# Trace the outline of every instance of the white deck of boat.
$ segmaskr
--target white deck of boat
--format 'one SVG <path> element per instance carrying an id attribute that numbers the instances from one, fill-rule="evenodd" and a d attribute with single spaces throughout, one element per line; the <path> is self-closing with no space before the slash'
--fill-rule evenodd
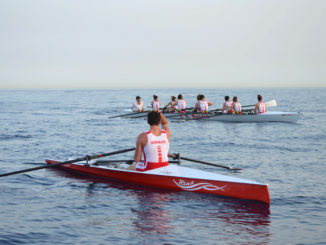
<path id="1" fill-rule="evenodd" d="M 191 168 L 175 165 L 169 164 L 168 166 L 151 170 L 145 172 L 149 174 L 165 175 L 179 177 L 180 177 L 199 179 L 211 180 L 224 181 L 240 183 L 261 184 L 257 182 L 249 180 L 242 179 L 235 177 L 228 176 L 219 174 Z"/>
<path id="2" fill-rule="evenodd" d="M 205 180 L 223 181 L 239 183 L 255 184 L 262 185 L 266 185 L 255 181 L 238 178 L 219 174 L 200 170 L 176 165 L 172 164 L 169 164 L 168 166 L 155 169 L 143 172 L 138 172 L 136 173 L 145 174 L 151 174 L 158 175 L 175 177 L 182 178 L 189 178 Z M 93 167 L 118 171 L 120 171 L 135 172 L 133 171 L 124 169 L 114 168 L 106 166 L 98 166 L 90 165 Z M 79 165 L 83 165 L 85 163 L 74 163 Z"/>

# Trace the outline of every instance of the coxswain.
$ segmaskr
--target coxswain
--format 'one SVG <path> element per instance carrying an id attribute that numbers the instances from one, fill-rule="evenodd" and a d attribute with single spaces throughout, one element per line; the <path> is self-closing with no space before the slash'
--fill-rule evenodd
<path id="1" fill-rule="evenodd" d="M 263 99 L 261 95 L 259 93 L 257 96 L 258 102 L 255 107 L 254 112 L 255 113 L 260 113 L 258 114 L 265 113 L 266 111 L 266 105 L 267 104 L 263 103 L 262 99 Z"/>
<path id="2" fill-rule="evenodd" d="M 208 107 L 212 105 L 213 105 L 213 103 L 208 101 L 206 101 L 206 99 L 204 95 L 200 95 L 199 98 L 200 99 L 199 104 L 199 108 L 197 108 L 197 111 L 203 113 L 208 113 Z"/>
<path id="3" fill-rule="evenodd" d="M 148 132 L 141 133 L 137 138 L 136 147 L 134 158 L 135 163 L 128 168 L 130 170 L 145 171 L 166 166 L 168 165 L 168 158 L 170 135 L 170 130 L 168 126 L 168 121 L 161 112 L 152 111 L 147 114 L 147 123 L 149 124 L 150 128 Z M 142 152 L 144 156 L 144 161 L 141 161 Z M 161 124 L 161 128 L 159 127 Z"/>
<path id="4" fill-rule="evenodd" d="M 153 95 L 153 101 L 151 103 L 152 109 L 155 111 L 159 111 L 160 107 L 160 103 L 159 99 L 157 95 Z"/>
<path id="5" fill-rule="evenodd" d="M 179 112 L 185 112 L 186 108 L 186 101 L 184 99 L 182 94 L 179 94 L 178 97 L 177 104 L 177 108 Z"/>
<path id="6" fill-rule="evenodd" d="M 178 109 L 177 104 L 178 102 L 176 97 L 175 96 L 171 96 L 171 101 L 164 107 L 163 111 L 167 110 L 168 108 L 169 110 L 170 111 L 176 111 Z"/>
<path id="7" fill-rule="evenodd" d="M 141 102 L 141 98 L 140 96 L 136 96 L 136 101 L 131 107 L 132 111 L 135 112 L 144 112 L 145 110 L 143 104 L 142 100 Z"/>
<path id="8" fill-rule="evenodd" d="M 237 97 L 238 96 L 234 96 L 233 98 L 232 107 L 232 112 L 237 114 L 241 113 L 241 104 L 238 102 Z"/>
<path id="9" fill-rule="evenodd" d="M 231 102 L 229 96 L 225 96 L 225 102 L 223 104 L 222 112 L 227 113 L 232 113 L 232 100 Z"/>

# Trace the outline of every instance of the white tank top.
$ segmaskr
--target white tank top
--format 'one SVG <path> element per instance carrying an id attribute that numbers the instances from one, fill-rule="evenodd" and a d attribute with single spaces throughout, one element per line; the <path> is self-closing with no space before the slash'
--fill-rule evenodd
<path id="1" fill-rule="evenodd" d="M 208 111 L 208 105 L 207 101 L 200 101 L 200 111 Z"/>
<path id="2" fill-rule="evenodd" d="M 241 104 L 238 102 L 236 102 L 234 106 L 234 110 L 237 112 L 241 112 Z"/>
<path id="3" fill-rule="evenodd" d="M 154 99 L 153 104 L 153 110 L 156 110 L 154 111 L 159 110 L 160 106 L 160 105 L 159 101 L 155 101 Z"/>
<path id="4" fill-rule="evenodd" d="M 137 102 L 133 104 L 132 107 L 134 112 L 136 112 L 140 110 L 142 110 L 143 106 L 143 102 L 140 103 L 142 104 L 138 104 Z"/>
<path id="5" fill-rule="evenodd" d="M 168 163 L 169 142 L 167 138 L 166 132 L 163 130 L 161 130 L 161 135 L 157 136 L 154 135 L 150 132 L 151 131 L 147 132 L 147 137 L 148 141 L 145 147 L 143 152 L 144 154 L 144 158 L 145 166 L 147 166 L 147 163 Z"/>
<path id="6" fill-rule="evenodd" d="M 178 105 L 177 103 L 178 109 L 178 110 L 182 110 L 186 109 L 186 101 L 184 100 L 178 100 Z"/>
<path id="7" fill-rule="evenodd" d="M 225 103 L 226 107 L 226 111 L 232 111 L 232 102 L 230 101 L 226 101 Z"/>
<path id="8" fill-rule="evenodd" d="M 266 111 L 266 106 L 262 101 L 260 104 L 259 102 L 258 113 L 265 113 Z"/>

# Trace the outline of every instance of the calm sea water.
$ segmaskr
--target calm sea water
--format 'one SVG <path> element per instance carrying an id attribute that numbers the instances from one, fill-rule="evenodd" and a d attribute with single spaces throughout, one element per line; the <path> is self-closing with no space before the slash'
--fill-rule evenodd
<path id="1" fill-rule="evenodd" d="M 47 158 L 62 160 L 94 153 L 109 152 L 134 146 L 137 135 L 147 129 L 146 121 L 142 120 L 107 119 L 107 117 L 126 111 L 136 95 L 141 95 L 145 103 L 149 104 L 153 93 L 158 94 L 163 103 L 167 103 L 170 96 L 182 92 L 189 105 L 194 103 L 197 93 L 204 93 L 207 99 L 215 103 L 214 107 L 221 107 L 224 95 L 237 95 L 243 105 L 256 103 L 256 93 L 262 93 L 265 100 L 276 99 L 279 105 L 275 110 L 304 112 L 304 118 L 295 124 L 282 123 L 244 124 L 195 121 L 170 123 L 172 135 L 170 152 L 179 152 L 185 156 L 245 168 L 240 173 L 230 173 L 226 170 L 188 162 L 181 162 L 185 166 L 250 179 L 269 184 L 271 199 L 270 208 L 260 203 L 200 194 L 171 192 L 126 184 L 83 177 L 56 170 L 47 169 L 8 177 L 0 178 L 0 244 L 211 244 L 326 244 L 326 126 L 326 89 L 251 89 L 167 90 L 112 90 L 0 91 L 0 173 L 38 166 Z M 114 158 L 132 158 L 132 152 Z"/>

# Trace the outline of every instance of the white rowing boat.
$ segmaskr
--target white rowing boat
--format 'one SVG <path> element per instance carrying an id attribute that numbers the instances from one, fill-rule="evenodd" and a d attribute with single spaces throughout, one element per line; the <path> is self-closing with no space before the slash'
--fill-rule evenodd
<path id="1" fill-rule="evenodd" d="M 109 166 L 86 165 L 82 162 L 81 162 L 62 165 L 59 167 L 66 170 L 98 177 L 118 180 L 131 183 L 177 191 L 186 191 L 211 194 L 236 198 L 260 201 L 268 204 L 271 202 L 267 185 L 253 181 L 209 172 L 171 164 L 167 166 L 143 172 L 133 171 L 125 169 L 116 168 Z M 46 163 L 51 164 L 57 164 L 59 161 L 50 160 L 46 160 Z"/>
<path id="2" fill-rule="evenodd" d="M 200 120 L 198 121 L 205 120 L 213 121 L 232 122 L 244 123 L 255 122 L 281 122 L 294 123 L 298 121 L 303 115 L 302 113 L 298 112 L 283 112 L 271 111 L 266 113 L 258 114 L 251 113 L 235 114 L 226 114 L 219 112 L 210 112 L 205 114 L 199 113 L 193 113 L 189 112 L 183 113 L 164 113 L 166 118 L 174 120 L 185 120 L 183 121 L 192 120 Z M 130 115 L 124 117 L 126 118 L 132 119 L 139 118 L 145 118 L 148 112 L 143 112 L 141 113 L 137 113 Z"/>
<path id="3" fill-rule="evenodd" d="M 267 113 L 257 114 L 249 113 L 237 114 L 209 113 L 205 114 L 197 113 L 181 114 L 177 116 L 173 117 L 172 116 L 173 120 L 197 120 L 230 122 L 246 123 L 253 122 L 283 122 L 292 123 L 296 122 L 301 118 L 303 114 L 298 112 L 265 112 Z"/>

